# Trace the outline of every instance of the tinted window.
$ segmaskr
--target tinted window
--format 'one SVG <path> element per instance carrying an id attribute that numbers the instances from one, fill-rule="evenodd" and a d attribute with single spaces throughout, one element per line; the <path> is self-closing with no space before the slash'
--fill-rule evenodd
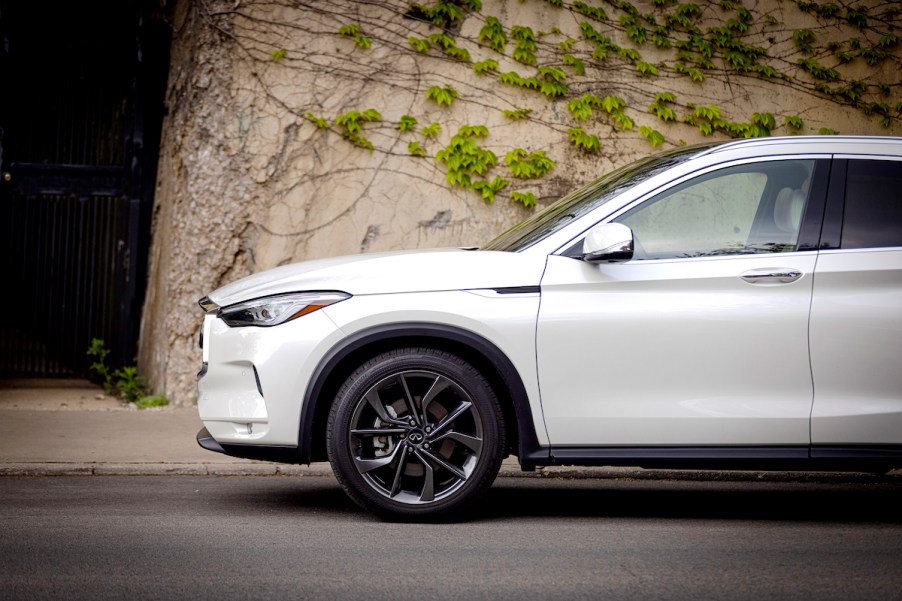
<path id="1" fill-rule="evenodd" d="M 841 242 L 841 248 L 902 247 L 902 161 L 852 160 L 848 164 L 843 226 Z"/>
<path id="2" fill-rule="evenodd" d="M 814 164 L 812 160 L 768 161 L 722 169 L 697 177 L 645 202 L 615 220 L 633 229 L 636 250 L 635 259 L 653 259 L 797 251 L 801 221 L 807 204 L 810 178 Z"/>

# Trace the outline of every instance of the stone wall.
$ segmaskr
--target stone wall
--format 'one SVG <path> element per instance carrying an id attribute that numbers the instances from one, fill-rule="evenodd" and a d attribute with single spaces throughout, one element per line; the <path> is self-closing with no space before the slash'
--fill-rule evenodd
<path id="1" fill-rule="evenodd" d="M 200 354 L 197 343 L 202 314 L 195 302 L 216 287 L 249 273 L 290 262 L 333 255 L 422 247 L 479 245 L 576 186 L 646 154 L 685 143 L 747 135 L 813 133 L 899 134 L 900 60 L 894 26 L 902 25 L 890 2 L 860 2 L 870 11 L 829 13 L 814 3 L 786 1 L 656 2 L 505 0 L 423 2 L 420 12 L 401 1 L 177 0 L 167 109 L 156 194 L 148 292 L 142 321 L 139 368 L 155 389 L 179 404 L 192 404 Z M 481 174 L 455 168 L 457 133 L 498 159 Z M 538 178 L 516 177 L 504 159 L 517 148 L 522 161 L 541 150 L 555 165 Z M 452 185 L 466 179 L 505 184 L 488 204 L 479 190 Z M 572 141 L 574 127 L 598 139 L 598 150 L 579 148 Z M 451 105 L 436 103 L 431 87 L 454 89 Z M 514 192 L 533 193 L 539 207 L 525 207 Z M 497 19 L 507 43 L 490 35 L 491 16 Z M 436 160 L 437 153 L 450 146 L 448 161 Z M 441 128 L 435 136 L 423 128 L 435 123 Z"/>

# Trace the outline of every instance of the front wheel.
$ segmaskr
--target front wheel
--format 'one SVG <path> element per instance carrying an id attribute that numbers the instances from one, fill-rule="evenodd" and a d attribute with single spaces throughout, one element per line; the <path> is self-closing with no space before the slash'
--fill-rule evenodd
<path id="1" fill-rule="evenodd" d="M 503 417 L 495 394 L 479 372 L 460 357 L 432 349 L 412 348 L 384 353 L 366 362 L 350 376 L 339 391 L 329 417 L 327 436 L 329 458 L 337 479 L 351 498 L 364 508 L 384 518 L 404 519 L 446 516 L 459 513 L 492 483 L 500 466 L 504 444 Z"/>

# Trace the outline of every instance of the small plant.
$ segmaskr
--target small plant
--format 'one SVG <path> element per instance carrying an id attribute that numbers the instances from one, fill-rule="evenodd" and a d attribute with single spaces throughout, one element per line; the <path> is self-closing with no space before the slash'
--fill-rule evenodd
<path id="1" fill-rule="evenodd" d="M 142 396 L 134 402 L 138 409 L 146 409 L 164 406 L 168 405 L 169 403 L 168 399 L 162 395 L 150 395 L 146 396 Z"/>
<path id="2" fill-rule="evenodd" d="M 98 378 L 103 386 L 106 393 L 109 394 L 113 392 L 113 372 L 107 364 L 107 357 L 110 351 L 105 347 L 105 343 L 101 339 L 94 338 L 86 354 L 94 359 L 93 363 L 88 367 Z"/>
<path id="3" fill-rule="evenodd" d="M 271 56 L 274 62 L 279 62 L 287 56 L 287 50 L 283 49 L 276 49 L 271 52 Z"/>
<path id="4" fill-rule="evenodd" d="M 116 378 L 115 387 L 120 397 L 127 402 L 131 403 L 136 401 L 146 395 L 146 379 L 139 375 L 135 366 L 127 366 L 116 371 Z"/>
<path id="5" fill-rule="evenodd" d="M 127 403 L 133 403 L 140 409 L 169 405 L 169 401 L 165 396 L 159 395 L 148 396 L 147 391 L 147 384 L 146 379 L 138 374 L 136 366 L 128 366 L 113 370 L 106 361 L 110 351 L 106 347 L 103 340 L 94 338 L 87 352 L 88 356 L 94 359 L 89 368 L 99 379 L 103 386 L 105 393 L 117 397 Z"/>

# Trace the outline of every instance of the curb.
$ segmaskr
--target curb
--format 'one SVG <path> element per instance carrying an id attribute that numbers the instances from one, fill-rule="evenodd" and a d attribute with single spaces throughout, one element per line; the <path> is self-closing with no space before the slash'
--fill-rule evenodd
<path id="1" fill-rule="evenodd" d="M 535 472 L 522 472 L 516 463 L 505 464 L 499 470 L 498 478 L 534 478 L 568 480 L 608 479 L 637 480 L 731 481 L 857 483 L 902 484 L 902 470 L 897 469 L 885 474 L 854 472 L 786 472 L 646 469 L 630 467 L 591 467 L 549 466 L 537 468 Z M 317 463 L 309 465 L 297 465 L 266 463 L 123 463 L 106 462 L 84 463 L 46 462 L 42 463 L 12 463 L 0 464 L 0 477 L 91 476 L 273 476 L 296 477 L 333 477 L 329 463 Z"/>

